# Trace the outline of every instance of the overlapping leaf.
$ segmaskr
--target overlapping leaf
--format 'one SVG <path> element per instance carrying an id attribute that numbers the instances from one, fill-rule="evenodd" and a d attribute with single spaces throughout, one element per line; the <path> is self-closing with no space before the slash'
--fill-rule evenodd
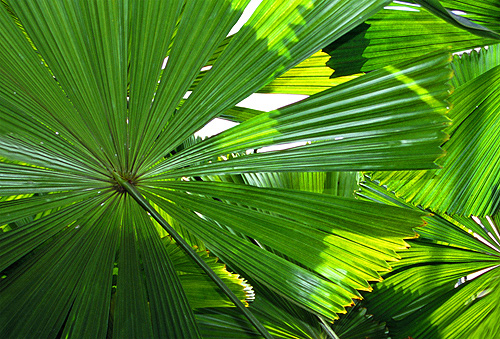
<path id="1" fill-rule="evenodd" d="M 444 215 L 438 216 L 426 217 L 427 225 L 419 230 L 421 236 L 418 240 L 412 241 L 410 251 L 403 252 L 401 261 L 395 264 L 394 273 L 389 273 L 383 282 L 376 286 L 366 305 L 377 318 L 386 320 L 392 333 L 397 337 L 468 338 L 480 338 L 495 337 L 500 331 L 497 320 L 499 315 L 498 298 L 499 293 L 500 241 L 497 218 L 481 218 L 451 217 Z M 384 189 L 367 181 L 365 187 L 360 193 L 363 197 L 392 204 L 405 205 Z"/>
<path id="2" fill-rule="evenodd" d="M 453 78 L 451 80 L 452 85 L 457 88 L 494 67 L 500 64 L 500 44 L 496 44 L 490 45 L 485 48 L 472 50 L 470 53 L 464 53 L 459 55 L 455 55 L 452 64 L 451 64 L 454 74 Z"/>
<path id="3" fill-rule="evenodd" d="M 446 53 L 436 53 L 409 62 L 387 67 L 317 94 L 285 108 L 260 115 L 183 151 L 152 169 L 144 178 L 161 173 L 157 178 L 233 173 L 255 171 L 285 171 L 294 169 L 308 171 L 331 170 L 358 170 L 377 167 L 381 169 L 430 168 L 435 167 L 432 160 L 441 155 L 441 150 L 435 147 L 447 137 L 440 130 L 449 123 L 444 115 L 449 88 L 446 82 L 451 75 L 447 67 L 448 57 Z M 299 141 L 319 141 L 281 152 L 254 154 L 208 164 L 194 165 L 218 155 L 248 150 L 273 144 L 281 144 Z"/>
<path id="4" fill-rule="evenodd" d="M 334 41 L 323 50 L 332 56 L 328 64 L 334 71 L 332 77 L 344 76 L 358 73 L 371 71 L 400 60 L 410 59 L 440 48 L 448 48 L 454 52 L 498 42 L 494 39 L 480 37 L 461 29 L 453 26 L 422 8 L 409 4 L 403 5 L 395 3 L 386 7 L 368 20 L 340 38 Z"/>
<path id="5" fill-rule="evenodd" d="M 167 244 L 167 250 L 179 275 L 180 280 L 190 304 L 195 309 L 214 307 L 233 307 L 234 305 L 225 295 L 214 286 L 212 282 L 200 268 L 169 238 L 165 236 L 164 240 Z M 239 299 L 245 302 L 252 302 L 255 297 L 252 287 L 244 281 L 244 279 L 226 270 L 226 266 L 206 250 L 198 250 L 198 254 L 202 257 L 235 293 Z"/>
<path id="6" fill-rule="evenodd" d="M 152 152 L 141 168 L 148 167 L 160 160 L 158 149 L 169 151 L 213 118 L 243 99 L 316 52 L 330 40 L 341 35 L 381 8 L 386 1 L 353 1 L 348 4 L 338 1 L 308 1 L 289 0 L 281 2 L 264 1 L 241 30 L 232 39 L 210 71 L 195 89 L 186 103 L 182 106 L 174 120 L 160 135 Z"/>
<path id="7" fill-rule="evenodd" d="M 257 303 L 252 304 L 253 309 L 257 316 L 266 317 L 260 321 L 263 321 L 275 337 L 282 338 L 295 337 L 290 331 L 298 329 L 304 334 L 296 334 L 300 337 L 320 338 L 324 336 L 357 337 L 362 334 L 367 337 L 374 336 L 378 338 L 385 337 L 387 331 L 384 323 L 380 324 L 374 321 L 372 317 L 366 314 L 366 309 L 359 308 L 359 304 L 347 310 L 347 314 L 340 315 L 340 319 L 334 322 L 333 327 L 327 322 L 318 317 L 310 316 L 301 309 L 274 294 L 257 283 L 256 288 L 258 295 Z M 357 187 L 358 174 L 354 172 L 320 172 L 312 173 L 286 172 L 284 173 L 252 173 L 248 174 L 204 177 L 203 180 L 222 182 L 246 183 L 253 186 L 262 187 L 285 188 L 320 193 L 342 197 L 352 197 Z M 222 311 L 218 311 L 211 314 L 205 314 L 202 319 L 207 316 L 211 321 L 218 320 L 213 323 L 202 323 L 208 334 L 223 337 L 222 331 L 234 321 L 243 321 L 234 319 L 235 315 Z M 287 322 L 288 326 L 293 323 L 296 329 L 276 326 L 282 322 L 273 319 L 277 315 L 281 318 L 288 318 L 291 314 L 296 320 Z M 253 331 L 248 326 L 243 335 L 241 327 L 233 326 L 231 332 L 241 333 L 241 337 L 253 337 Z M 277 301 L 271 309 L 267 303 L 261 303 L 264 294 L 266 299 L 270 298 Z M 259 241 L 259 246 L 279 255 L 284 255 L 263 243 Z M 277 305 L 285 308 L 288 312 L 284 313 Z"/>
<path id="8" fill-rule="evenodd" d="M 480 36 L 495 38 L 496 40 L 500 39 L 499 31 L 498 18 L 500 15 L 500 7 L 495 0 L 446 0 L 442 1 L 436 0 L 417 0 L 416 2 L 427 8 L 436 15 L 442 18 L 451 24 Z"/>
<path id="9" fill-rule="evenodd" d="M 441 153 L 438 147 L 444 139 L 446 86 L 448 54 L 440 53 L 384 69 L 338 86 L 282 111 L 260 115 L 237 128 L 171 156 L 172 151 L 211 119 L 233 108 L 236 103 L 274 80 L 379 10 L 388 1 L 264 1 L 243 29 L 231 39 L 188 99 L 180 106 L 182 98 L 219 47 L 249 1 L 88 1 L 44 0 L 40 1 L 7 1 L 0 8 L 0 185 L 2 226 L 19 222 L 19 227 L 5 227 L 0 239 L 2 279 L 0 285 L 0 335 L 47 338 L 58 336 L 83 337 L 200 337 L 200 331 L 179 274 L 157 227 L 126 189 L 126 185 L 137 186 L 166 213 L 233 268 L 307 309 L 332 319 L 359 295 L 356 289 L 371 289 L 366 281 L 379 279 L 378 271 L 387 270 L 395 250 L 407 246 L 403 239 L 412 236 L 411 228 L 421 225 L 420 214 L 319 195 L 225 184 L 187 183 L 162 179 L 213 173 L 325 169 L 429 168 Z M 238 160 L 207 162 L 232 152 L 292 141 L 316 141 L 299 149 L 283 153 L 242 157 Z M 261 249 L 240 234 L 247 234 L 293 259 Z M 305 251 L 291 254 L 290 240 Z M 308 242 L 293 240 L 302 231 Z M 338 156 L 328 164 L 323 168 L 325 158 Z M 352 252 L 360 250 L 359 262 Z"/>
<path id="10" fill-rule="evenodd" d="M 253 188 L 226 183 L 163 182 L 156 184 L 169 190 L 148 188 L 148 197 L 175 219 L 205 241 L 216 254 L 232 265 L 238 265 L 237 271 L 285 295 L 303 306 L 330 318 L 335 317 L 332 311 L 340 311 L 344 303 L 357 295 L 356 289 L 370 290 L 367 280 L 378 280 L 378 271 L 389 269 L 384 260 L 391 260 L 394 251 L 406 247 L 399 239 L 412 234 L 401 229 L 401 224 L 414 225 L 418 222 L 418 215 L 398 215 L 398 210 L 382 211 L 379 206 L 359 205 L 357 201 L 301 192 Z M 302 287 L 298 283 L 291 283 L 290 275 L 276 274 L 251 262 L 238 260 L 234 256 L 237 247 L 237 252 L 259 258 L 258 262 L 274 260 L 273 270 L 285 271 L 294 270 L 304 279 L 315 282 L 316 287 Z M 243 240 L 236 238 L 213 221 L 230 228 L 232 232 L 242 233 L 302 264 L 318 273 L 314 275 Z M 384 223 L 374 227 L 364 222 L 364 215 L 371 215 L 376 212 Z M 318 303 L 306 295 L 320 287 L 324 299 Z M 196 213 L 207 220 L 196 223 Z M 238 247 L 226 245 L 222 247 L 222 242 L 234 242 Z M 195 213 L 181 210 L 179 206 L 185 206 Z M 281 281 L 286 275 L 288 282 Z M 240 205 L 230 205 L 221 201 Z M 318 291 L 315 298 L 319 297 Z"/>
<path id="11" fill-rule="evenodd" d="M 272 297 L 260 295 L 258 299 L 252 304 L 252 309 L 258 318 L 270 331 L 274 338 L 323 338 L 324 334 L 317 322 L 313 325 L 289 309 L 296 307 L 277 296 Z M 200 328 L 204 338 L 223 339 L 223 338 L 232 339 L 240 338 L 244 339 L 249 338 L 259 338 L 258 335 L 240 314 L 229 308 L 223 309 L 211 309 L 203 310 L 203 313 L 197 314 L 197 318 L 200 324 Z M 289 307 L 283 307 L 284 304 Z"/>
<path id="12" fill-rule="evenodd" d="M 339 338 L 348 339 L 354 339 L 362 337 L 365 338 L 381 338 L 379 339 L 389 338 L 388 330 L 385 323 L 375 321 L 372 315 L 367 313 L 367 309 L 358 306 L 361 304 L 357 304 L 357 305 L 348 310 L 347 314 L 342 316 L 332 327 Z"/>
<path id="13" fill-rule="evenodd" d="M 500 66 L 498 66 L 498 46 L 488 51 L 481 51 L 494 56 L 482 58 L 483 62 L 493 63 L 475 70 L 475 58 L 456 59 L 461 74 L 466 69 L 473 74 L 485 70 L 489 70 L 466 82 L 457 89 L 450 98 L 451 111 L 450 116 L 454 122 L 449 131 L 451 138 L 442 146 L 447 152 L 447 156 L 437 162 L 444 168 L 433 171 L 421 171 L 382 173 L 374 174 L 372 178 L 388 184 L 390 189 L 414 204 L 429 208 L 435 211 L 468 215 L 478 215 L 495 214 L 498 208 L 500 194 L 498 190 L 500 157 L 498 141 L 500 140 L 498 121 L 500 112 Z"/>
<path id="14" fill-rule="evenodd" d="M 329 55 L 323 52 L 317 52 L 305 60 L 257 91 L 259 93 L 303 94 L 304 95 L 311 95 L 356 78 L 359 74 L 331 79 L 331 69 L 325 65 L 329 59 Z M 198 76 L 197 81 L 193 83 L 192 90 L 199 82 L 208 71 L 207 69 Z"/>
<path id="15" fill-rule="evenodd" d="M 343 197 L 353 197 L 355 190 L 357 190 L 357 172 L 307 172 L 303 173 L 291 172 L 285 172 L 283 173 L 250 173 L 242 175 L 244 182 L 250 185 L 260 187 L 286 188 L 311 192 L 327 194 Z"/>

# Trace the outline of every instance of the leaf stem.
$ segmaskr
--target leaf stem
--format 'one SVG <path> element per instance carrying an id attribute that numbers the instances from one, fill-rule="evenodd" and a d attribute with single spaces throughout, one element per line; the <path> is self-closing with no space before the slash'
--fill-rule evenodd
<path id="1" fill-rule="evenodd" d="M 234 304 L 248 319 L 262 336 L 267 339 L 272 339 L 272 337 L 264 326 L 260 322 L 244 305 L 223 281 L 193 249 L 167 222 L 149 203 L 142 195 L 133 184 L 124 179 L 115 172 L 113 172 L 115 180 L 129 193 L 132 198 L 159 223 L 188 255 L 202 268 L 215 283 L 229 298 Z"/>
<path id="2" fill-rule="evenodd" d="M 332 339 L 340 339 L 336 334 L 325 320 L 323 317 L 319 316 L 318 317 L 320 321 L 320 324 L 325 331 L 328 336 Z"/>

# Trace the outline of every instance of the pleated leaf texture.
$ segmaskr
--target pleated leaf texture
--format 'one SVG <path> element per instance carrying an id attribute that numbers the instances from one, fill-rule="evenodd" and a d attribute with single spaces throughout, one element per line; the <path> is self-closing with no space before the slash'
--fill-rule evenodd
<path id="1" fill-rule="evenodd" d="M 451 108 L 449 115 L 453 122 L 447 131 L 451 138 L 442 146 L 448 155 L 437 161 L 443 168 L 427 171 L 374 172 L 371 178 L 378 180 L 409 202 L 437 212 L 469 216 L 473 215 L 481 217 L 498 214 L 500 203 L 500 193 L 498 188 L 500 177 L 500 155 L 498 151 L 500 138 L 498 122 L 500 111 L 500 44 L 495 44 L 486 49 L 475 50 L 471 55 L 455 56 L 452 65 L 456 76 L 452 79 L 456 90 L 449 98 Z"/>
<path id="2" fill-rule="evenodd" d="M 497 39 L 476 35 L 460 27 L 455 26 L 435 15 L 424 7 L 406 2 L 393 2 L 381 10 L 351 31 L 324 48 L 324 51 L 331 55 L 328 65 L 335 71 L 331 77 L 339 77 L 356 73 L 370 71 L 391 63 L 419 56 L 440 48 L 448 48 L 453 52 L 458 52 L 469 49 L 497 43 Z M 477 1 L 467 1 L 471 4 L 467 6 L 461 1 L 460 7 L 457 3 L 452 9 L 470 12 Z M 483 8 L 482 13 L 494 13 L 491 8 Z M 485 17 L 479 17 L 480 22 L 485 22 Z M 481 10 L 481 6 L 477 6 L 476 10 Z M 490 18 L 491 23 L 496 21 Z"/>
<path id="3" fill-rule="evenodd" d="M 299 84 L 294 74 L 307 77 L 307 66 L 316 67 L 319 50 L 378 12 L 388 1 L 327 1 L 299 0 L 263 1 L 241 30 L 230 38 L 226 37 L 250 1 L 39 0 L 2 1 L 0 8 L 0 317 L 0 338 L 194 338 L 224 334 L 217 308 L 231 308 L 220 313 L 229 318 L 227 336 L 322 337 L 323 321 L 333 321 L 381 276 L 398 257 L 396 251 L 408 247 L 404 239 L 415 237 L 413 228 L 423 225 L 422 213 L 326 193 L 311 186 L 310 193 L 285 186 L 250 185 L 251 180 L 235 182 L 204 181 L 200 178 L 268 172 L 295 172 L 433 169 L 447 135 L 442 131 L 448 124 L 446 99 L 449 94 L 450 56 L 446 51 L 427 54 L 330 84 L 324 80 L 314 91 Z M 217 116 L 235 116 L 235 105 L 255 92 L 279 87 L 279 93 L 308 91 L 315 94 L 298 103 L 270 112 L 252 111 L 233 128 L 196 144 L 185 141 Z M 301 145 L 287 150 L 247 154 L 246 150 L 297 142 Z M 234 312 L 243 312 L 251 325 L 234 320 Z M 252 299 L 265 294 L 252 317 Z"/>
<path id="4" fill-rule="evenodd" d="M 426 226 L 418 230 L 420 238 L 409 241 L 411 246 L 409 250 L 401 253 L 401 259 L 394 267 L 394 271 L 387 274 L 384 281 L 378 284 L 363 303 L 377 320 L 386 320 L 391 337 L 404 338 L 495 338 L 499 336 L 500 328 L 497 321 L 500 310 L 498 299 L 500 291 L 499 280 L 499 268 L 500 236 L 498 228 L 499 220 L 498 215 L 494 216 L 478 217 L 450 216 L 446 214 L 436 214 L 425 218 Z M 362 185 L 363 189 L 358 194 L 364 198 L 388 204 L 405 206 L 412 209 L 417 209 L 402 199 L 398 198 L 376 183 L 366 180 Z"/>

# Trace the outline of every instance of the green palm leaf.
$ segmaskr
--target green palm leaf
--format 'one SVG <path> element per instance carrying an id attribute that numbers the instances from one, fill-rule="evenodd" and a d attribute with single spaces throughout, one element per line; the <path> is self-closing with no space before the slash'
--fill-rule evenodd
<path id="1" fill-rule="evenodd" d="M 186 290 L 190 284 L 175 265 L 176 253 L 171 246 L 181 246 L 230 299 L 264 337 L 271 337 L 259 321 L 241 302 L 241 289 L 233 292 L 186 240 L 204 245 L 232 269 L 307 310 L 333 320 L 363 290 L 371 290 L 368 281 L 380 280 L 379 272 L 388 270 L 396 250 L 406 247 L 405 239 L 414 235 L 412 228 L 421 225 L 422 213 L 323 195 L 235 184 L 182 182 L 182 177 L 231 173 L 339 169 L 390 169 L 433 168 L 445 135 L 441 130 L 447 125 L 446 106 L 449 55 L 441 52 L 385 68 L 321 92 L 303 102 L 275 112 L 261 114 L 220 135 L 175 153 L 182 143 L 212 119 L 232 109 L 236 103 L 269 84 L 381 9 L 388 1 L 264 1 L 240 32 L 230 39 L 225 38 L 249 1 L 104 1 L 7 1 L 0 9 L 0 213 L 3 232 L 0 236 L 0 332 L 2 337 L 150 337 L 195 338 L 201 335 L 195 314 L 196 303 Z M 225 162 L 219 157 L 257 147 L 300 141 L 315 142 L 289 151 L 240 157 Z M 180 102 L 199 74 L 226 39 L 226 46 L 186 101 Z M 166 232 L 153 222 L 154 218 L 176 242 L 168 246 L 162 239 Z M 254 238 L 274 249 L 274 253 L 255 245 Z M 292 254 L 290 242 L 304 250 Z M 174 220 L 180 232 L 168 224 L 164 219 Z M 360 251 L 361 262 L 354 259 L 354 251 Z M 297 238 L 302 233 L 308 238 L 302 243 Z"/>
<path id="2" fill-rule="evenodd" d="M 477 35 L 496 39 L 500 39 L 499 30 L 500 27 L 496 19 L 500 13 L 500 9 L 494 0 L 483 0 L 479 1 L 463 0 L 446 0 L 442 1 L 434 0 L 417 0 L 416 2 L 427 8 L 436 15 L 442 18 L 448 22 L 456 26 L 469 31 Z M 464 12 L 463 16 L 454 13 L 452 10 Z"/>
<path id="3" fill-rule="evenodd" d="M 340 319 L 336 321 L 333 326 L 334 333 L 332 335 L 332 326 L 322 319 L 309 316 L 297 307 L 267 290 L 264 286 L 256 284 L 259 299 L 252 306 L 258 317 L 264 317 L 266 325 L 274 336 L 286 338 L 291 337 L 303 337 L 319 338 L 337 336 L 342 338 L 357 337 L 361 335 L 368 337 L 385 338 L 387 331 L 385 325 L 373 321 L 372 317 L 366 314 L 366 310 L 359 307 L 360 303 L 348 309 L 346 314 L 340 315 Z M 358 174 L 354 172 L 317 172 L 313 173 L 287 172 L 280 173 L 247 173 L 239 175 L 229 175 L 203 178 L 203 180 L 223 182 L 244 182 L 250 185 L 260 187 L 287 188 L 297 190 L 321 193 L 343 197 L 352 197 L 357 187 Z M 203 334 L 219 337 L 224 337 L 223 331 L 232 321 L 241 322 L 241 317 L 236 318 L 227 311 L 219 311 L 204 315 L 213 322 L 203 325 L 207 332 Z M 271 307 L 268 302 L 262 303 L 264 290 L 267 298 L 274 300 L 273 305 L 282 305 L 287 311 L 286 313 L 276 306 Z M 276 326 L 281 323 L 277 318 L 285 319 L 290 317 L 294 316 L 286 324 L 295 326 L 287 328 Z M 276 251 L 265 243 L 259 241 L 259 246 L 287 258 L 281 253 Z M 253 337 L 248 329 L 241 337 Z M 233 326 L 236 331 L 241 331 L 241 327 Z M 365 239 L 372 244 L 374 239 Z"/>
<path id="4" fill-rule="evenodd" d="M 392 333 L 397 337 L 468 338 L 492 338 L 498 335 L 500 328 L 496 320 L 499 314 L 498 299 L 499 292 L 500 242 L 496 217 L 479 218 L 453 217 L 443 216 L 424 217 L 428 225 L 419 230 L 420 238 L 412 241 L 409 251 L 402 253 L 401 261 L 394 265 L 394 272 L 388 274 L 383 282 L 377 285 L 365 304 L 377 318 L 386 320 Z M 370 182 L 365 182 L 365 187 L 360 194 L 366 198 L 391 204 L 405 205 L 384 189 Z"/>
<path id="5" fill-rule="evenodd" d="M 332 327 L 339 338 L 347 339 L 364 338 L 381 338 L 379 339 L 389 338 L 389 334 L 385 323 L 381 323 L 374 320 L 372 315 L 368 314 L 366 308 L 359 307 L 360 303 L 348 310 L 347 314 L 343 315 Z"/>
<path id="6" fill-rule="evenodd" d="M 282 172 L 280 173 L 246 173 L 242 175 L 242 179 L 246 184 L 259 187 L 287 188 L 297 190 L 319 193 L 329 194 L 342 197 L 353 197 L 355 192 L 358 188 L 357 182 L 358 176 L 357 172 Z"/>
<path id="7" fill-rule="evenodd" d="M 454 87 L 457 88 L 471 80 L 490 70 L 492 68 L 500 64 L 500 44 L 494 44 L 487 47 L 487 50 L 483 48 L 474 50 L 469 53 L 465 53 L 460 55 L 455 55 L 452 64 L 452 68 L 454 72 L 454 75 L 451 81 Z"/>
<path id="8" fill-rule="evenodd" d="M 262 114 L 187 149 L 168 159 L 145 175 L 146 182 L 154 180 L 175 178 L 181 176 L 194 176 L 256 171 L 285 171 L 294 169 L 308 171 L 331 170 L 358 170 L 377 167 L 384 170 L 435 166 L 431 160 L 441 155 L 441 149 L 431 147 L 447 136 L 440 131 L 449 121 L 440 113 L 446 110 L 445 98 L 449 88 L 447 84 L 450 74 L 447 68 L 448 56 L 440 52 L 406 63 L 390 66 L 322 92 L 282 109 Z M 322 141 L 278 153 L 274 152 L 248 155 L 208 164 L 203 163 L 220 154 L 226 154 L 276 144 L 282 144 L 299 141 Z"/>
<path id="9" fill-rule="evenodd" d="M 64 228 L 56 239 L 37 248 L 38 250 L 25 258 L 23 265 L 16 265 L 3 274 L 6 275 L 1 288 L 2 304 L 5 311 L 2 312 L 2 334 L 7 337 L 12 336 L 27 337 L 33 334 L 43 336 L 56 336 L 68 316 L 75 319 L 77 309 L 87 316 L 77 317 L 78 321 L 71 321 L 64 330 L 79 335 L 88 316 L 94 325 L 90 331 L 93 336 L 101 337 L 106 334 L 111 289 L 104 286 L 111 287 L 112 270 L 117 238 L 116 233 L 117 229 L 106 227 L 117 215 L 104 212 L 109 208 L 117 208 L 116 198 L 107 205 L 94 213 L 79 218 L 76 225 L 68 228 L 68 223 L 63 224 Z M 84 300 L 90 297 L 93 299 L 92 311 L 87 307 L 91 305 Z M 92 231 L 91 225 L 100 232 Z M 80 289 L 81 293 L 74 293 Z M 28 284 L 30 289 L 26 290 Z"/>
<path id="10" fill-rule="evenodd" d="M 244 107 L 235 106 L 231 108 L 226 110 L 222 113 L 220 117 L 226 120 L 232 121 L 238 123 L 245 121 L 263 113 L 263 112 L 258 110 Z"/>
<path id="11" fill-rule="evenodd" d="M 299 309 L 293 304 L 275 294 L 262 290 L 259 285 L 259 297 L 252 304 L 252 309 L 256 316 L 269 330 L 274 338 L 325 338 L 325 332 L 321 329 L 318 319 L 314 316 Z M 248 321 L 232 308 L 203 309 L 203 313 L 196 314 L 204 338 L 215 338 L 219 339 L 226 338 L 259 338 Z"/>
<path id="12" fill-rule="evenodd" d="M 452 25 L 428 12 L 424 8 L 409 4 L 402 5 L 398 2 L 387 6 L 362 24 L 328 45 L 324 49 L 331 57 L 327 64 L 334 70 L 332 77 L 341 77 L 358 73 L 372 71 L 392 63 L 417 57 L 440 48 L 449 48 L 452 52 L 456 52 L 499 42 L 497 39 L 480 37 Z M 406 10 L 401 10 L 402 6 Z"/>
<path id="13" fill-rule="evenodd" d="M 214 307 L 231 307 L 235 305 L 217 288 L 209 278 L 182 250 L 171 238 L 165 236 L 164 241 L 167 245 L 167 250 L 176 270 L 179 274 L 180 280 L 190 304 L 195 309 Z M 219 261 L 217 257 L 210 255 L 208 250 L 197 250 L 198 255 L 203 258 L 216 274 L 220 276 L 227 286 L 236 294 L 239 299 L 245 302 L 252 302 L 255 297 L 252 287 L 244 281 L 244 279 L 235 274 L 228 272 L 225 265 Z"/>
<path id="14" fill-rule="evenodd" d="M 331 71 L 326 65 L 329 58 L 328 54 L 322 52 L 318 52 L 288 71 L 265 86 L 258 91 L 260 93 L 276 93 L 295 94 L 312 95 L 356 78 L 358 74 L 339 78 L 330 79 Z"/>
<path id="15" fill-rule="evenodd" d="M 330 79 L 331 71 L 326 65 L 329 58 L 328 54 L 321 52 L 317 52 L 257 91 L 259 93 L 274 93 L 311 95 L 356 78 L 359 75 L 354 75 Z M 213 61 L 209 60 L 206 67 L 211 66 L 221 52 L 227 45 L 229 38 L 223 42 L 216 52 L 215 57 L 212 56 Z M 196 80 L 192 85 L 191 90 L 194 89 L 209 70 L 203 70 L 198 76 Z"/>
<path id="16" fill-rule="evenodd" d="M 448 155 L 437 162 L 444 168 L 433 171 L 420 171 L 381 173 L 374 174 L 372 178 L 388 184 L 390 189 L 414 204 L 440 212 L 446 212 L 450 214 L 475 215 L 483 216 L 496 213 L 499 203 L 498 180 L 498 136 L 497 116 L 500 111 L 499 83 L 500 69 L 498 65 L 498 46 L 494 46 L 489 50 L 480 52 L 489 55 L 481 58 L 483 67 L 476 66 L 474 57 L 456 58 L 454 62 L 459 73 L 472 74 L 466 77 L 461 76 L 464 80 L 471 79 L 460 85 L 450 98 L 451 109 L 450 116 L 455 123 L 449 128 L 450 138 L 443 146 Z"/>

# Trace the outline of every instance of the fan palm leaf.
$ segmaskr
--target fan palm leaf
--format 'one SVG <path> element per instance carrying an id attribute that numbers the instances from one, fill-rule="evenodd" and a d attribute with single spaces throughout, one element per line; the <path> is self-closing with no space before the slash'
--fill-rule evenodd
<path id="1" fill-rule="evenodd" d="M 369 72 L 391 63 L 420 56 L 440 48 L 448 48 L 453 52 L 457 52 L 496 43 L 497 39 L 479 36 L 458 27 L 451 25 L 446 21 L 438 17 L 419 5 L 408 3 L 403 4 L 398 1 L 388 5 L 357 27 L 325 47 L 324 51 L 332 57 L 327 63 L 334 71 L 332 78 L 350 76 L 362 72 Z"/>
<path id="2" fill-rule="evenodd" d="M 377 285 L 364 304 L 377 319 L 387 322 L 391 336 L 401 338 L 497 338 L 500 330 L 498 324 L 499 262 L 498 257 L 500 240 L 498 231 L 497 164 L 496 130 L 494 124 L 498 110 L 497 96 L 498 44 L 467 55 L 455 56 L 452 64 L 457 76 L 451 81 L 457 88 L 450 98 L 450 113 L 453 123 L 447 130 L 451 138 L 442 146 L 448 153 L 447 157 L 437 160 L 443 168 L 430 171 L 374 172 L 370 175 L 381 182 L 367 179 L 358 195 L 368 200 L 407 208 L 411 210 L 426 210 L 437 214 L 425 217 L 426 226 L 417 230 L 420 238 L 410 241 L 410 251 L 401 252 L 401 260 L 393 265 L 394 271 L 384 275 L 385 280 Z M 490 29 L 498 30 L 497 22 L 492 19 L 499 7 L 491 1 L 465 1 L 423 1 L 419 2 L 441 17 L 457 26 L 465 25 L 468 31 L 480 30 L 488 36 L 492 37 Z M 481 27 L 460 18 L 450 9 L 467 11 L 459 14 L 485 25 Z"/>
<path id="3" fill-rule="evenodd" d="M 368 281 L 381 279 L 378 272 L 389 269 L 387 262 L 396 258 L 395 250 L 407 246 L 403 239 L 415 236 L 411 228 L 421 225 L 422 212 L 408 212 L 395 207 L 380 208 L 372 203 L 315 194 L 234 184 L 185 182 L 182 177 L 269 171 L 287 171 L 434 168 L 446 135 L 441 131 L 449 122 L 444 115 L 450 74 L 448 53 L 439 52 L 387 67 L 319 93 L 302 102 L 274 112 L 260 114 L 226 132 L 173 154 L 175 149 L 201 127 L 319 51 L 321 47 L 352 29 L 385 5 L 387 1 L 264 1 L 245 25 L 230 41 L 198 84 L 191 88 L 202 68 L 221 45 L 249 1 L 5 1 L 0 9 L 0 173 L 1 216 L 0 255 L 1 261 L 0 332 L 3 337 L 152 337 L 195 338 L 201 336 L 186 282 L 169 246 L 181 246 L 218 286 L 218 292 L 228 295 L 215 302 L 224 307 L 230 299 L 265 338 L 270 336 L 265 328 L 241 302 L 243 285 L 226 284 L 194 250 L 192 240 L 199 241 L 235 270 L 305 309 L 332 320 L 359 296 L 358 290 L 370 290 Z M 282 153 L 261 153 L 224 160 L 222 156 L 252 148 L 298 141 L 315 141 Z M 306 248 L 321 244 L 312 255 L 286 252 L 287 245 L 302 229 L 307 235 Z M 356 255 L 336 245 L 334 239 L 364 248 L 363 265 L 353 259 Z M 291 260 L 259 247 L 238 235 L 236 231 L 266 243 L 276 251 L 288 253 Z M 191 235 L 185 239 L 165 219 L 173 220 Z M 165 245 L 163 227 L 175 241 L 175 245 Z M 371 248 L 361 245 L 376 237 L 382 239 Z M 180 105 L 188 89 L 194 89 L 190 97 Z M 345 261 L 331 259 L 345 254 Z"/>
<path id="4" fill-rule="evenodd" d="M 498 5 L 495 1 L 491 0 L 474 1 L 468 0 L 446 0 L 442 1 L 436 0 L 418 0 L 417 3 L 428 9 L 437 16 L 445 20 L 453 25 L 471 32 L 477 35 L 492 38 L 498 40 L 500 36 L 498 33 L 499 27 L 496 18 L 500 12 Z M 461 15 L 457 14 L 457 10 Z"/>
<path id="5" fill-rule="evenodd" d="M 500 99 L 498 93 L 500 69 L 499 62 L 499 44 L 491 46 L 488 50 L 481 50 L 476 57 L 455 57 L 453 64 L 458 76 L 454 81 L 458 86 L 456 90 L 450 97 L 451 110 L 450 115 L 454 123 L 448 130 L 451 139 L 442 146 L 449 154 L 437 162 L 444 168 L 431 171 L 418 171 L 383 173 L 372 174 L 372 178 L 386 184 L 399 195 L 415 204 L 436 211 L 452 214 L 484 216 L 497 213 L 499 201 L 498 178 L 499 157 L 497 144 L 499 139 L 497 122 L 500 109 Z"/>
<path id="6" fill-rule="evenodd" d="M 388 274 L 383 282 L 377 285 L 365 304 L 377 318 L 387 321 L 391 333 L 397 337 L 468 338 L 493 338 L 499 335 L 500 328 L 496 320 L 499 316 L 498 297 L 499 293 L 500 241 L 498 229 L 498 218 L 452 217 L 445 214 L 425 217 L 427 225 L 419 231 L 420 239 L 411 241 L 411 249 L 401 253 L 402 260 L 394 265 L 394 272 Z M 366 180 L 360 195 L 369 200 L 414 208 L 376 184 Z"/>

